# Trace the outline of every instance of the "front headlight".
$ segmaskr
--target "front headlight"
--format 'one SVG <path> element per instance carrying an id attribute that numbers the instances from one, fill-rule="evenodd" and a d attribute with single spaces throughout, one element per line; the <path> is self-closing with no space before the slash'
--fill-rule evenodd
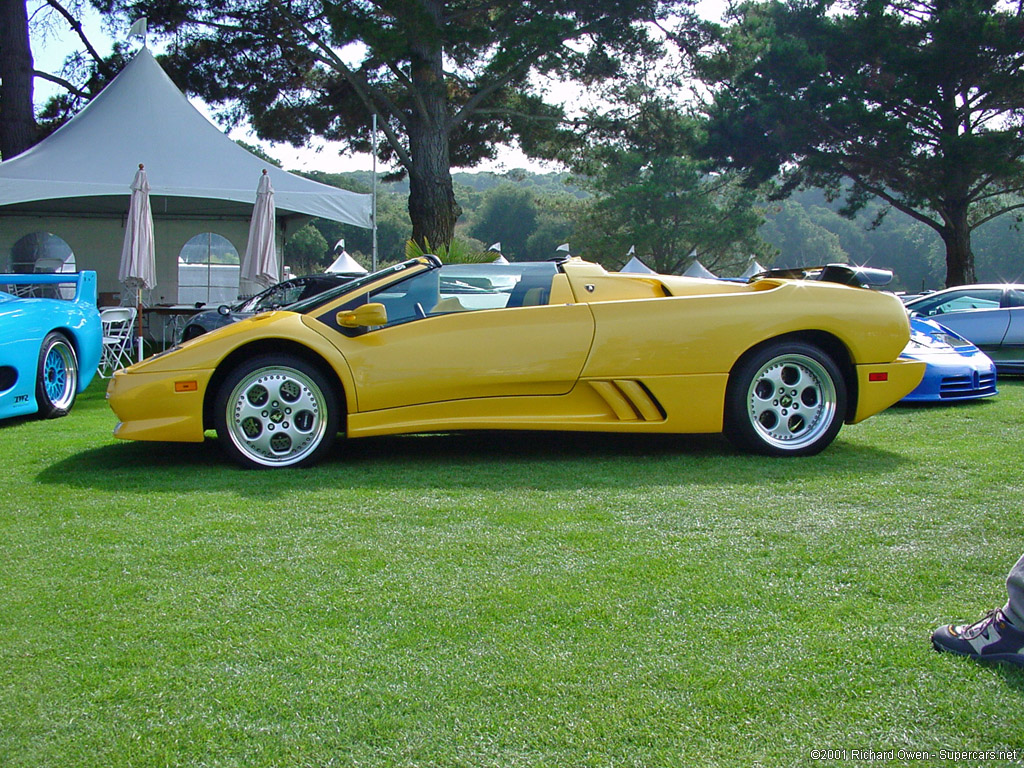
<path id="1" fill-rule="evenodd" d="M 974 346 L 971 342 L 958 336 L 948 333 L 938 333 L 936 336 L 936 341 L 954 348 L 961 348 Z"/>
<path id="2" fill-rule="evenodd" d="M 914 332 L 912 335 L 905 349 L 906 352 L 921 352 L 927 350 L 935 350 L 946 345 L 925 334 Z"/>

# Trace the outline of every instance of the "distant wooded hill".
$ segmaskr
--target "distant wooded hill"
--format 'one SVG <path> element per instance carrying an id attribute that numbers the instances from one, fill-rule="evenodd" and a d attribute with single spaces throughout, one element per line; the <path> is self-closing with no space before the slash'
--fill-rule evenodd
<path id="1" fill-rule="evenodd" d="M 759 232 L 764 241 L 778 251 L 772 266 L 786 267 L 844 262 L 892 269 L 896 275 L 892 288 L 914 292 L 942 287 L 944 272 L 944 247 L 936 232 L 898 211 L 891 211 L 873 226 L 882 207 L 873 204 L 852 221 L 837 214 L 838 204 L 827 201 L 821 191 L 808 190 L 780 203 L 762 203 L 765 221 Z M 551 257 L 556 243 L 573 240 L 573 206 L 589 196 L 573 184 L 568 173 L 539 174 L 515 170 L 504 174 L 484 173 L 455 173 L 456 196 L 463 209 L 458 228 L 459 236 L 483 248 L 499 239 L 507 249 L 514 243 L 518 258 L 542 259 Z M 973 241 L 980 281 L 1009 282 L 1024 281 L 1024 233 L 1015 217 L 1006 215 L 975 230 Z M 378 188 L 378 244 L 382 262 L 400 259 L 411 230 L 406 211 L 407 181 L 381 183 Z M 368 233 L 327 222 L 314 222 L 319 234 L 308 258 L 311 267 L 328 257 L 315 255 L 344 236 L 352 253 L 369 254 L 370 242 Z M 368 193 L 372 179 L 368 171 L 342 174 L 305 174 L 321 182 Z M 296 259 L 295 248 L 289 258 Z"/>

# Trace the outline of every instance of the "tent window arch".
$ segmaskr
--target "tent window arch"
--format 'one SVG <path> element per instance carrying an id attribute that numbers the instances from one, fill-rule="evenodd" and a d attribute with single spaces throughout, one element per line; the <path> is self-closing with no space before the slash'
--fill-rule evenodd
<path id="1" fill-rule="evenodd" d="M 229 239 L 215 233 L 207 232 L 192 237 L 182 248 L 178 257 L 178 304 L 193 304 L 199 302 L 207 304 L 218 304 L 235 302 L 238 294 L 240 263 L 238 251 Z"/>
<path id="2" fill-rule="evenodd" d="M 76 268 L 75 255 L 69 244 L 60 237 L 51 233 L 39 231 L 26 235 L 13 244 L 8 255 L 8 262 L 5 266 L 5 271 L 22 274 L 33 273 L 75 272 Z"/>
<path id="3" fill-rule="evenodd" d="M 4 262 L 0 266 L 0 271 L 19 274 L 76 272 L 76 257 L 70 245 L 60 237 L 48 232 L 39 231 L 23 236 L 13 244 Z M 75 289 L 69 286 L 6 286 L 15 295 L 73 299 Z"/>

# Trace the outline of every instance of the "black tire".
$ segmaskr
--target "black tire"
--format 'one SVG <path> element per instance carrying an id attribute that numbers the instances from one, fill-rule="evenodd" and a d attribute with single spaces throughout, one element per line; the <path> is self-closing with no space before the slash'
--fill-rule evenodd
<path id="1" fill-rule="evenodd" d="M 241 364 L 229 373 L 217 392 L 214 417 L 218 437 L 226 452 L 240 465 L 247 468 L 273 468 L 310 466 L 319 461 L 331 448 L 337 435 L 340 419 L 339 399 L 326 377 L 314 366 L 300 358 L 285 354 L 271 354 L 258 356 Z"/>
<path id="2" fill-rule="evenodd" d="M 67 415 L 73 406 L 77 396 L 79 373 L 77 357 L 73 345 L 64 334 L 55 331 L 49 333 L 44 339 L 40 349 L 37 365 L 35 393 L 38 406 L 37 415 L 45 419 L 61 417 Z"/>
<path id="3" fill-rule="evenodd" d="M 805 456 L 819 453 L 835 439 L 845 418 L 847 407 L 847 387 L 839 367 L 827 353 L 812 344 L 794 341 L 770 343 L 742 361 L 730 375 L 725 404 L 725 434 L 738 448 L 771 456 Z"/>

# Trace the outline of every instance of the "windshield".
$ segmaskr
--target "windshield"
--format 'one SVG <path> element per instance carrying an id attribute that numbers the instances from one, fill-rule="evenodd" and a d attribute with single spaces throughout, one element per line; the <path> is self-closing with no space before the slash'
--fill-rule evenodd
<path id="1" fill-rule="evenodd" d="M 972 288 L 932 294 L 913 301 L 907 304 L 908 309 L 924 316 L 932 316 L 955 312 L 960 312 L 984 309 L 998 309 L 1001 303 L 1002 295 L 1002 290 L 997 288 Z"/>
<path id="2" fill-rule="evenodd" d="M 298 301 L 288 306 L 288 310 L 297 313 L 308 313 L 344 294 L 356 290 L 381 278 L 390 275 L 397 274 L 417 265 L 428 263 L 420 259 L 413 259 L 384 268 L 303 300 Z M 427 257 L 434 268 L 441 264 L 432 257 Z"/>

